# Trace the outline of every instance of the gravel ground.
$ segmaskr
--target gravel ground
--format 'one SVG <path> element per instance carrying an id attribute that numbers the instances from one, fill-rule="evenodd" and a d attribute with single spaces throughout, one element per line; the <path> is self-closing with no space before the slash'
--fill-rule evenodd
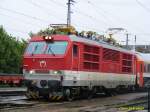
<path id="1" fill-rule="evenodd" d="M 55 102 L 39 101 L 35 101 L 21 100 L 28 102 L 33 103 L 33 105 L 26 105 L 16 106 L 9 108 L 8 107 L 6 108 L 1 109 L 0 112 L 133 112 L 137 111 L 140 112 L 145 111 L 146 108 L 147 110 L 147 93 L 129 93 L 127 94 L 119 95 L 111 97 L 101 97 L 88 100 L 79 100 L 71 102 Z M 21 102 L 20 100 L 19 102 Z M 17 103 L 17 100 L 16 101 Z"/>

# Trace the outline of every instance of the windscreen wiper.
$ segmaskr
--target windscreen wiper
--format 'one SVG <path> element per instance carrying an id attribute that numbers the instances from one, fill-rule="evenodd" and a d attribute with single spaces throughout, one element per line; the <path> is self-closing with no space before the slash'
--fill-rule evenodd
<path id="1" fill-rule="evenodd" d="M 49 54 L 49 50 L 51 52 L 54 57 L 55 55 L 55 54 L 51 48 L 51 46 L 49 46 L 48 51 Z"/>
<path id="2" fill-rule="evenodd" d="M 33 55 L 36 50 L 37 50 L 38 46 L 37 44 L 34 48 L 34 49 L 31 55 Z"/>

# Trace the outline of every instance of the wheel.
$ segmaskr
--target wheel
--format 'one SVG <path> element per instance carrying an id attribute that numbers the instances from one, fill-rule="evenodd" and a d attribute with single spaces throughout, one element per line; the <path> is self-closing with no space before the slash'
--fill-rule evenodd
<path id="1" fill-rule="evenodd" d="M 39 91 L 33 91 L 33 95 L 35 100 L 38 99 L 39 99 Z"/>
<path id="2" fill-rule="evenodd" d="M 117 95 L 117 91 L 116 90 L 112 90 L 111 93 L 112 96 L 116 96 Z"/>
<path id="3" fill-rule="evenodd" d="M 73 101 L 75 98 L 71 90 L 72 89 L 66 89 L 65 92 L 65 96 L 67 101 Z"/>
<path id="4" fill-rule="evenodd" d="M 87 99 L 88 97 L 88 99 L 92 99 L 94 94 L 92 93 L 94 92 L 89 90 L 88 93 Z"/>
<path id="5" fill-rule="evenodd" d="M 133 86 L 129 86 L 128 88 L 128 92 L 132 92 L 131 93 L 135 91 L 135 87 Z"/>
<path id="6" fill-rule="evenodd" d="M 105 96 L 110 97 L 108 96 L 112 96 L 112 94 L 110 90 L 108 89 L 104 89 L 105 95 Z"/>

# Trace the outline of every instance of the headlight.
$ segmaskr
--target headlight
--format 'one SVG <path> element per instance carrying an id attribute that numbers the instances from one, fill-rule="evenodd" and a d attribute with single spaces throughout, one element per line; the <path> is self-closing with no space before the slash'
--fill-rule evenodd
<path id="1" fill-rule="evenodd" d="M 62 74 L 62 71 L 57 70 L 55 71 L 51 72 L 54 74 Z"/>
<path id="2" fill-rule="evenodd" d="M 32 74 L 36 72 L 34 70 L 30 70 L 29 73 Z"/>
<path id="3" fill-rule="evenodd" d="M 53 71 L 54 74 L 58 74 L 58 71 Z"/>

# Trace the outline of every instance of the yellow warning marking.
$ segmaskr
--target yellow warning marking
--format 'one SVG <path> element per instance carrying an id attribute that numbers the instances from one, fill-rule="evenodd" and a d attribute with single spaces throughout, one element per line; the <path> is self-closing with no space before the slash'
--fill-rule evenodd
<path id="1" fill-rule="evenodd" d="M 36 98 L 39 98 L 39 92 L 37 90 L 35 93 Z"/>
<path id="2" fill-rule="evenodd" d="M 31 94 L 31 95 L 33 99 L 37 99 L 36 94 L 37 93 L 32 91 Z"/>
<path id="3" fill-rule="evenodd" d="M 35 100 L 36 98 L 35 93 L 34 92 L 30 92 L 32 93 L 32 96 Z"/>
<path id="4" fill-rule="evenodd" d="M 63 96 L 58 96 L 56 100 L 60 100 L 62 97 Z"/>
<path id="5" fill-rule="evenodd" d="M 33 98 L 33 96 L 32 92 L 30 92 L 31 98 Z"/>
<path id="6" fill-rule="evenodd" d="M 53 100 L 55 100 L 57 96 L 53 96 L 52 99 Z"/>
<path id="7" fill-rule="evenodd" d="M 31 97 L 32 96 L 28 93 L 26 93 L 26 97 L 30 99 Z"/>
<path id="8" fill-rule="evenodd" d="M 32 92 L 30 90 L 28 93 L 30 96 L 30 98 L 34 98 L 32 96 Z"/>

